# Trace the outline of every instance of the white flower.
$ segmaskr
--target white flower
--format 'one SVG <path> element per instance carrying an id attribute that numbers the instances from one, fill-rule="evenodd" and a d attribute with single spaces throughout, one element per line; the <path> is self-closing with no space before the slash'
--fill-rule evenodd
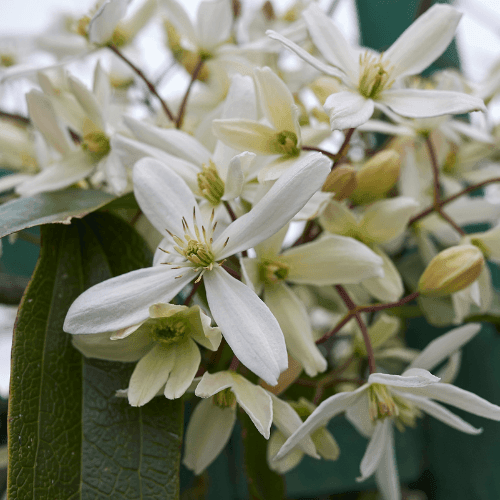
<path id="1" fill-rule="evenodd" d="M 188 468 L 199 474 L 212 463 L 225 446 L 232 432 L 236 418 L 236 403 L 247 413 L 258 430 L 268 440 L 273 416 L 273 404 L 270 394 L 261 387 L 251 383 L 242 376 L 230 371 L 225 371 L 214 374 L 205 373 L 196 388 L 195 394 L 199 397 L 206 398 L 198 404 L 190 418 L 185 437 L 185 447 L 183 464 Z"/>
<path id="2" fill-rule="evenodd" d="M 337 27 L 314 3 L 303 12 L 312 40 L 330 65 L 323 63 L 292 42 L 275 32 L 269 30 L 268 35 L 272 38 L 280 41 L 287 47 L 323 73 L 340 78 L 346 89 L 329 96 L 325 103 L 325 109 L 329 112 L 331 127 L 339 130 L 356 127 L 364 123 L 372 116 L 375 106 L 382 108 L 388 107 L 396 113 L 406 117 L 418 118 L 485 110 L 482 100 L 459 92 L 449 91 L 406 89 L 391 89 L 394 83 L 403 76 L 418 74 L 442 54 L 452 40 L 461 15 L 456 9 L 446 5 L 435 5 L 417 19 L 393 44 L 383 55 L 367 49 L 363 55 L 352 48 Z"/>
<path id="3" fill-rule="evenodd" d="M 201 357 L 197 343 L 213 351 L 218 349 L 221 339 L 221 329 L 210 327 L 211 319 L 197 306 L 190 307 L 168 304 L 155 304 L 149 308 L 149 318 L 144 323 L 112 333 L 103 333 L 73 336 L 73 345 L 88 357 L 118 361 L 138 361 L 130 380 L 127 392 L 129 403 L 133 406 L 142 406 L 148 402 L 160 391 L 169 399 L 181 398 L 192 382 L 199 367 Z"/>
<path id="4" fill-rule="evenodd" d="M 364 480 L 374 473 L 385 498 L 393 500 L 400 500 L 399 482 L 394 454 L 393 433 L 393 424 L 399 427 L 414 426 L 422 411 L 456 429 L 469 434 L 478 434 L 482 430 L 475 428 L 437 402 L 448 404 L 477 415 L 494 420 L 500 421 L 500 407 L 491 403 L 476 395 L 447 383 L 440 382 L 440 378 L 436 377 L 429 372 L 441 362 L 452 355 L 479 332 L 480 325 L 470 324 L 453 330 L 433 341 L 413 361 L 402 375 L 392 375 L 380 373 L 374 373 L 369 376 L 368 382 L 355 391 L 339 393 L 323 401 L 305 422 L 287 441 L 276 457 L 281 458 L 289 452 L 306 436 L 335 416 L 345 411 L 348 418 L 363 435 L 371 438 L 360 466 L 361 472 L 360 480 Z"/>
<path id="5" fill-rule="evenodd" d="M 162 264 L 162 250 L 157 250 L 153 267 L 134 271 L 99 284 L 86 291 L 72 304 L 65 321 L 64 329 L 71 333 L 94 333 L 121 329 L 147 319 L 149 306 L 158 302 L 168 302 L 190 282 L 203 276 L 211 312 L 227 341 L 240 361 L 271 385 L 275 385 L 280 372 L 287 367 L 286 347 L 280 327 L 271 312 L 252 290 L 229 275 L 219 264 L 226 258 L 256 245 L 282 228 L 323 183 L 329 171 L 329 161 L 320 154 L 312 154 L 288 171 L 249 212 L 232 223 L 214 239 L 214 221 L 205 226 L 192 192 L 181 178 L 157 160 L 144 158 L 134 168 L 135 195 L 143 212 L 159 232 L 167 231 L 169 235 L 159 246 L 164 249 L 169 248 L 171 264 Z"/>

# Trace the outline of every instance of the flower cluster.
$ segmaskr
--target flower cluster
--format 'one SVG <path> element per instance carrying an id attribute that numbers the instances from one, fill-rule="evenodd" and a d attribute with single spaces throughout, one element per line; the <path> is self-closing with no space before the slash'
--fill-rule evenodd
<path id="1" fill-rule="evenodd" d="M 374 475 L 384 499 L 401 500 L 394 446 L 396 429 L 418 426 L 425 413 L 469 435 L 481 432 L 440 404 L 448 404 L 486 418 L 500 421 L 500 407 L 452 384 L 460 365 L 460 349 L 481 331 L 472 316 L 494 314 L 497 299 L 487 262 L 500 261 L 500 204 L 498 200 L 500 129 L 474 116 L 470 123 L 453 115 L 488 113 L 486 106 L 500 89 L 468 82 L 459 74 L 444 70 L 427 79 L 417 76 L 447 49 L 462 15 L 455 8 L 438 3 L 423 14 L 383 53 L 350 45 L 332 20 L 313 2 L 299 2 L 280 16 L 267 1 L 262 9 L 237 11 L 230 0 L 203 0 L 194 23 L 178 0 L 148 1 L 131 13 L 126 0 L 100 1 L 92 11 L 39 38 L 38 47 L 53 57 L 53 65 L 37 68 L 0 53 L 0 81 L 27 80 L 32 88 L 25 95 L 28 117 L 0 111 L 0 162 L 13 173 L 0 179 L 0 189 L 8 203 L 50 192 L 107 193 L 111 197 L 134 196 L 137 213 L 124 215 L 156 252 L 151 266 L 114 277 L 89 288 L 72 303 L 63 325 L 76 348 L 87 357 L 136 363 L 127 388 L 119 392 L 133 406 L 143 406 L 156 397 L 198 399 L 185 434 L 184 465 L 200 475 L 229 441 L 240 407 L 268 441 L 268 466 L 281 474 L 294 468 L 304 455 L 336 461 L 343 453 L 326 424 L 341 412 L 369 442 L 360 466 L 360 481 Z M 141 65 L 139 37 L 151 24 L 164 30 L 166 57 L 188 84 L 184 95 L 165 95 L 165 74 L 154 80 Z M 407 346 L 403 334 L 404 305 L 409 305 L 433 325 L 457 327 L 431 342 L 422 352 Z M 79 65 L 94 67 L 91 88 L 72 71 Z M 293 53 L 300 71 L 287 69 L 283 56 Z M 489 223 L 488 230 L 471 234 L 464 225 Z M 293 384 L 306 390 L 301 398 L 292 398 L 287 390 Z M 374 133 L 386 134 L 387 140 L 375 149 Z M 485 188 L 485 197 L 468 196 L 477 188 Z"/>

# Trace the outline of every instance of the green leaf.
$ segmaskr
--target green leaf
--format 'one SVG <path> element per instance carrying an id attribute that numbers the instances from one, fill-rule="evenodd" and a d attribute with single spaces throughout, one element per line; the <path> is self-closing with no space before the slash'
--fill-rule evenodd
<path id="1" fill-rule="evenodd" d="M 112 200 L 113 196 L 104 192 L 95 190 L 68 189 L 68 190 L 46 193 L 41 193 L 33 196 L 10 201 L 0 206 L 0 238 L 23 229 L 49 223 L 60 223 L 69 224 L 72 218 L 82 218 L 87 214 L 96 210 Z"/>
<path id="2" fill-rule="evenodd" d="M 244 450 L 244 462 L 247 478 L 248 489 L 252 500 L 282 499 L 285 498 L 285 484 L 282 476 L 269 469 L 266 457 L 267 441 L 258 431 L 248 415 L 244 411 L 240 411 L 239 415 L 242 428 L 242 434 Z"/>
<path id="3" fill-rule="evenodd" d="M 152 256 L 145 242 L 126 222 L 110 214 L 94 213 L 69 225 L 52 225 L 42 227 L 42 247 L 39 262 L 22 302 L 14 335 L 9 436 L 9 498 L 43 500 L 132 499 L 178 499 L 180 452 L 183 419 L 181 402 L 158 398 L 141 408 L 131 408 L 126 399 L 115 397 L 116 390 L 127 387 L 134 365 L 86 359 L 72 348 L 70 335 L 63 332 L 62 327 L 67 310 L 75 298 L 85 289 L 103 280 L 150 264 Z"/>

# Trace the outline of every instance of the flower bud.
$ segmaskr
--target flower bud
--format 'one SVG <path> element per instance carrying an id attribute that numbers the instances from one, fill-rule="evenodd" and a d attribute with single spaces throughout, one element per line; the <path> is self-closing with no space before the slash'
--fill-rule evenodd
<path id="1" fill-rule="evenodd" d="M 352 194 L 351 199 L 358 204 L 366 204 L 382 197 L 395 185 L 399 176 L 401 163 L 400 155 L 395 150 L 386 150 L 378 153 L 368 160 L 362 168 L 357 173 L 357 188 Z"/>
<path id="2" fill-rule="evenodd" d="M 469 286 L 479 277 L 484 265 L 484 259 L 482 253 L 476 246 L 470 245 L 460 245 L 452 247 L 441 252 L 432 259 L 419 280 L 418 290 L 421 294 L 432 297 L 439 297 L 448 295 L 459 291 Z"/>
<path id="3" fill-rule="evenodd" d="M 327 177 L 321 191 L 335 193 L 334 200 L 341 201 L 350 196 L 357 186 L 356 171 L 352 166 L 340 166 L 332 170 Z"/>

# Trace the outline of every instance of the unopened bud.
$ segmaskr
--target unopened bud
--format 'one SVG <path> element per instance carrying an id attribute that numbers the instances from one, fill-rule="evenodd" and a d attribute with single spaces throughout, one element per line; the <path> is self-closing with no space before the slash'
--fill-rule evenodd
<path id="1" fill-rule="evenodd" d="M 323 185 L 322 190 L 324 192 L 328 192 L 335 193 L 334 200 L 341 201 L 350 196 L 357 186 L 356 171 L 352 166 L 340 166 L 332 170 L 327 177 Z"/>
<path id="2" fill-rule="evenodd" d="M 400 173 L 401 159 L 399 154 L 393 150 L 386 150 L 378 153 L 368 160 L 362 168 L 357 173 L 357 187 L 350 198 L 357 204 L 365 204 L 376 200 L 382 197 L 394 186 L 398 179 Z"/>
<path id="3" fill-rule="evenodd" d="M 432 297 L 439 297 L 449 295 L 459 291 L 469 286 L 479 277 L 484 265 L 484 258 L 482 252 L 475 245 L 461 245 L 452 247 L 441 252 L 432 259 L 419 280 L 418 290 L 421 294 Z"/>

